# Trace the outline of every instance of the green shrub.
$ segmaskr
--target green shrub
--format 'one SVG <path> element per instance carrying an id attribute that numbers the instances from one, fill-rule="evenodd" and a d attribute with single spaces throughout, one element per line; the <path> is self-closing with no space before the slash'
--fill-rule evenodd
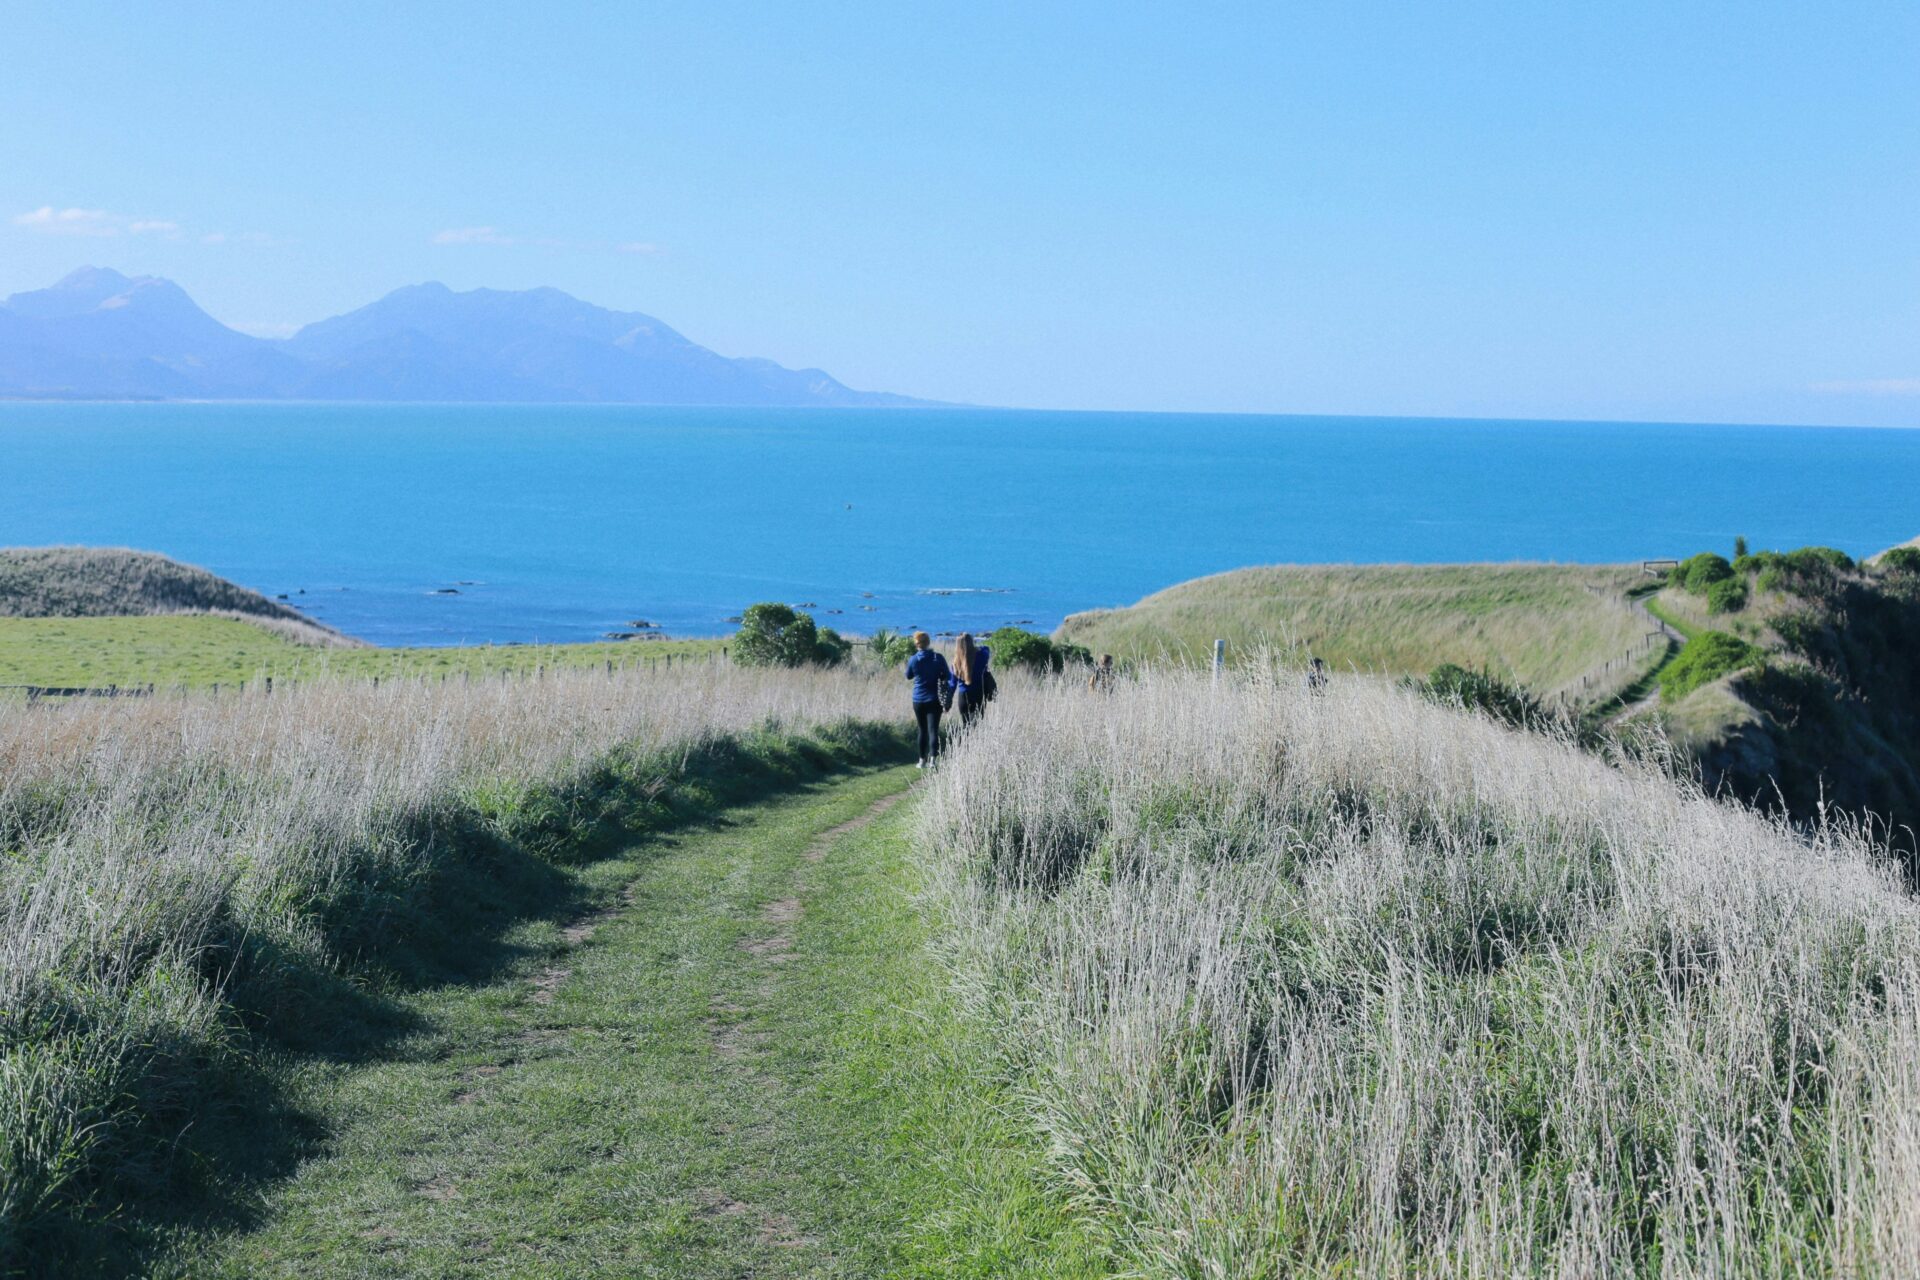
<path id="1" fill-rule="evenodd" d="M 1436 702 L 1481 710 L 1499 720 L 1521 726 L 1537 723 L 1544 718 L 1545 713 L 1538 699 L 1523 687 L 1506 681 L 1485 670 L 1473 671 L 1449 662 L 1435 668 L 1425 681 L 1410 681 L 1411 686 L 1424 696 Z"/>
<path id="2" fill-rule="evenodd" d="M 1731 562 L 1715 553 L 1703 552 L 1681 562 L 1671 575 L 1670 581 L 1696 595 L 1704 594 L 1711 584 L 1733 578 L 1734 572 Z"/>
<path id="3" fill-rule="evenodd" d="M 869 648 L 881 663 L 891 665 L 904 664 L 914 653 L 914 643 L 911 635 L 882 628 L 873 633 L 867 641 Z"/>
<path id="4" fill-rule="evenodd" d="M 1046 636 L 1016 627 L 1000 627 L 984 639 L 992 650 L 994 661 L 1003 668 L 1021 666 L 1040 673 L 1059 672 L 1070 666 L 1083 666 L 1091 664 L 1091 654 L 1084 646 L 1063 642 L 1057 642 Z"/>
<path id="5" fill-rule="evenodd" d="M 1725 632 L 1705 631 L 1688 641 L 1679 656 L 1661 673 L 1660 681 L 1663 697 L 1670 701 L 1678 700 L 1700 687 L 1730 673 L 1758 665 L 1762 658 L 1761 650 Z"/>
<path id="6" fill-rule="evenodd" d="M 1824 570 L 1847 571 L 1855 569 L 1855 561 L 1845 553 L 1834 548 L 1822 546 L 1806 546 L 1789 553 L 1784 557 L 1787 564 L 1799 572 L 1806 573 L 1820 572 Z"/>
<path id="7" fill-rule="evenodd" d="M 1714 582 L 1708 588 L 1706 594 L 1710 613 L 1717 614 L 1738 612 L 1745 607 L 1748 599 L 1748 590 L 1744 581 L 1737 577 Z"/>
<path id="8" fill-rule="evenodd" d="M 820 628 L 818 634 L 814 661 L 820 666 L 834 666 L 844 661 L 851 653 L 852 643 L 832 628 Z"/>
<path id="9" fill-rule="evenodd" d="M 1736 564 L 1741 559 L 1747 557 L 1749 548 L 1747 538 L 1743 535 L 1737 535 L 1734 541 L 1734 557 Z"/>
<path id="10" fill-rule="evenodd" d="M 744 612 L 733 650 L 736 661 L 745 666 L 769 666 L 834 665 L 846 658 L 851 645 L 831 629 L 820 631 L 811 616 L 780 603 L 759 603 Z"/>
<path id="11" fill-rule="evenodd" d="M 1920 576 L 1920 547 L 1910 546 L 1901 546 L 1889 550 L 1880 557 L 1879 564 L 1883 570 L 1892 573 Z"/>

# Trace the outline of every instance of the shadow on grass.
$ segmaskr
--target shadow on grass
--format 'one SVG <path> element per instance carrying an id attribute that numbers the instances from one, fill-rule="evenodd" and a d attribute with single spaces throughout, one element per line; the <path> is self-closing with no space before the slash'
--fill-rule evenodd
<path id="1" fill-rule="evenodd" d="M 872 726 L 846 725 L 808 738 L 774 733 L 716 739 L 668 758 L 615 753 L 555 786 L 527 789 L 505 802 L 451 803 L 395 826 L 418 858 L 367 860 L 370 866 L 407 866 L 405 877 L 369 875 L 349 885 L 309 921 L 326 946 L 234 929 L 201 957 L 202 984 L 220 994 L 223 1017 L 204 1037 L 142 1045 L 119 1069 L 114 1098 L 84 1148 L 83 1164 L 45 1208 L 25 1221 L 0 1213 L 0 1276 L 144 1275 L 182 1237 L 245 1229 L 260 1218 L 266 1186 L 326 1149 L 330 1136 L 318 1116 L 300 1107 L 292 1087 L 300 1069 L 319 1060 L 349 1065 L 391 1056 L 426 1024 L 399 996 L 438 985 L 486 985 L 546 953 L 511 940 L 512 928 L 529 920 L 570 920 L 594 905 L 573 868 L 670 832 L 726 822 L 729 808 L 808 790 L 841 772 L 904 761 L 909 750 L 904 734 Z M 83 1019 L 64 1033 L 79 1038 L 88 1032 Z"/>

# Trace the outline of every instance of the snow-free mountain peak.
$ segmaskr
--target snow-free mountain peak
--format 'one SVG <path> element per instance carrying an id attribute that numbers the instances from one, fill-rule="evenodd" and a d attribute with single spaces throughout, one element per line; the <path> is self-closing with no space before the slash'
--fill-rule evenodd
<path id="1" fill-rule="evenodd" d="M 219 324 L 171 281 L 88 266 L 47 289 L 15 294 L 0 305 L 0 395 L 103 398 L 291 398 L 385 401 L 434 400 L 804 406 L 909 405 L 923 403 L 906 397 L 852 390 L 818 369 L 790 370 L 768 360 L 720 357 L 649 314 L 604 309 L 555 289 L 454 291 L 438 281 L 406 286 L 352 312 L 308 325 L 283 343 L 251 337 Z"/>

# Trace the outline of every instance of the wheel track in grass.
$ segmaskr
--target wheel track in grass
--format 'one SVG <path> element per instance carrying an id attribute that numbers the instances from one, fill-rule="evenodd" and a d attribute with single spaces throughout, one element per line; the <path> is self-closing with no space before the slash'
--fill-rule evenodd
<path id="1" fill-rule="evenodd" d="M 952 1018 L 910 900 L 901 805 L 916 774 L 891 768 L 839 777 L 581 870 L 600 908 L 532 928 L 518 975 L 480 987 L 443 989 L 410 998 L 425 1027 L 385 1061 L 335 1066 L 314 1082 L 315 1106 L 333 1132 L 326 1149 L 266 1195 L 257 1227 L 186 1253 L 159 1274 L 200 1277 L 721 1277 L 1084 1277 L 1101 1273 L 1008 1117 L 1015 1111 L 972 1064 L 989 1056 Z"/>

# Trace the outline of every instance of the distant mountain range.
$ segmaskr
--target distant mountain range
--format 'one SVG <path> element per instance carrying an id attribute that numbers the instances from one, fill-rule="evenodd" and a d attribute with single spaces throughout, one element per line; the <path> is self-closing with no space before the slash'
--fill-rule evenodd
<path id="1" fill-rule="evenodd" d="M 0 397 L 116 399 L 315 399 L 319 400 L 624 403 L 747 406 L 915 406 L 933 403 L 888 393 L 854 391 L 819 369 L 792 370 L 763 359 L 722 357 L 646 314 L 609 311 L 554 289 L 455 292 L 436 282 L 404 287 L 356 311 L 308 325 L 284 342 L 248 336 L 216 322 L 172 281 L 89 267 L 75 271 L 50 288 L 15 294 L 0 303 Z"/>

